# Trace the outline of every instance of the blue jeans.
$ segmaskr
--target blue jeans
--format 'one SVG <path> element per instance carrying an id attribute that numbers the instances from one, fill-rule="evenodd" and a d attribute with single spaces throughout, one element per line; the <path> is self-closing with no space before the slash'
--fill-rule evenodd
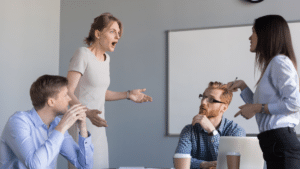
<path id="1" fill-rule="evenodd" d="M 280 128 L 263 132 L 258 135 L 259 143 L 263 153 L 263 156 L 267 164 L 267 169 L 300 169 L 300 143 L 296 135 L 294 128 L 286 127 L 284 128 Z"/>

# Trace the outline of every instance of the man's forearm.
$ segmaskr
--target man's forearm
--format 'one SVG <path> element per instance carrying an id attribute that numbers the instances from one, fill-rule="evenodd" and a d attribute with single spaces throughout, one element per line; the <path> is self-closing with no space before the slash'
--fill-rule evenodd
<path id="1" fill-rule="evenodd" d="M 87 130 L 83 130 L 83 132 L 81 129 L 80 134 L 81 136 L 85 138 L 89 137 L 88 136 L 88 134 Z"/>
<path id="2" fill-rule="evenodd" d="M 82 137 L 87 138 L 88 137 L 87 126 L 86 128 L 86 123 L 82 124 L 79 124 L 80 134 Z"/>
<path id="3" fill-rule="evenodd" d="M 56 127 L 55 130 L 59 131 L 60 133 L 65 134 L 66 130 L 68 130 L 67 126 L 63 125 L 59 123 Z"/>

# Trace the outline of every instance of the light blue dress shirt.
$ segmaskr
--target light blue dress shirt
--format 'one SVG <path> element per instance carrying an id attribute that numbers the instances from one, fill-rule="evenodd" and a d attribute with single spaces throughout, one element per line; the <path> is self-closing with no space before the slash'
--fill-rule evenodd
<path id="1" fill-rule="evenodd" d="M 193 125 L 186 125 L 181 132 L 178 144 L 175 153 L 184 154 L 189 154 L 192 156 L 191 163 L 191 169 L 199 169 L 202 162 L 207 161 L 216 161 L 218 156 L 218 152 L 219 142 L 221 136 L 236 136 L 245 137 L 246 133 L 244 129 L 231 120 L 229 120 L 223 117 L 220 125 L 217 130 L 218 134 L 213 136 L 209 136 L 207 132 L 202 128 L 200 124 Z"/>
<path id="2" fill-rule="evenodd" d="M 0 145 L 0 169 L 24 169 L 28 168 L 37 169 L 56 169 L 57 159 L 59 153 L 63 156 L 78 168 L 90 169 L 93 165 L 93 146 L 91 142 L 90 132 L 88 137 L 84 138 L 79 135 L 78 145 L 72 138 L 67 131 L 63 134 L 55 129 L 60 121 L 60 117 L 56 117 L 50 125 L 49 130 L 47 127 L 34 109 L 27 111 L 19 111 L 10 117 L 2 133 Z"/>
<path id="3" fill-rule="evenodd" d="M 299 92 L 299 78 L 296 70 L 292 62 L 289 58 L 284 55 L 278 55 L 273 58 L 267 67 L 258 85 L 254 94 L 248 87 L 241 92 L 241 96 L 245 103 L 256 104 L 256 103 L 263 104 L 268 104 L 268 107 L 270 114 L 258 113 L 255 115 L 258 126 L 260 132 L 262 132 L 273 129 L 285 127 L 294 127 L 299 124 L 300 97 Z"/>

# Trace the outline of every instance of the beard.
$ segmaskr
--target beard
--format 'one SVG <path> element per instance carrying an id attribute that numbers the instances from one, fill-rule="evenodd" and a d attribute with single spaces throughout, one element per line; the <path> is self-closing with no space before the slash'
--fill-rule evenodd
<path id="1" fill-rule="evenodd" d="M 219 110 L 213 110 L 209 111 L 207 110 L 208 108 L 206 106 L 202 105 L 200 107 L 199 114 L 204 115 L 208 118 L 210 118 L 217 117 L 219 114 Z"/>

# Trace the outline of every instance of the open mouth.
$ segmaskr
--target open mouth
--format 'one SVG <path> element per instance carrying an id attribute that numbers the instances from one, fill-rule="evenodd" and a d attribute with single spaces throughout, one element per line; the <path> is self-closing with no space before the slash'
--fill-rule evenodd
<path id="1" fill-rule="evenodd" d="M 112 42 L 112 46 L 115 47 L 117 43 L 118 42 Z"/>

